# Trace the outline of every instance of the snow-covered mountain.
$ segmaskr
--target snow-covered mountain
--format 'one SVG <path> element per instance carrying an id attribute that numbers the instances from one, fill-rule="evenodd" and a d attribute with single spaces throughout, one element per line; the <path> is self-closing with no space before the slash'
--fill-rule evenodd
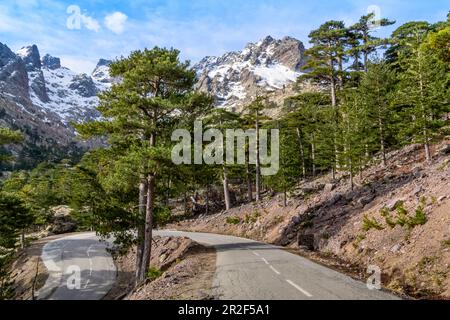
<path id="1" fill-rule="evenodd" d="M 47 54 L 42 57 L 36 45 L 26 46 L 14 53 L 5 45 L 0 42 L 0 125 L 18 129 L 25 133 L 29 146 L 42 146 L 50 148 L 54 146 L 80 146 L 71 123 L 97 118 L 98 93 L 111 87 L 113 80 L 109 74 L 110 60 L 101 59 L 91 74 L 79 74 L 61 65 L 60 59 Z M 256 43 L 250 43 L 241 51 L 227 53 L 220 57 L 206 57 L 194 66 L 199 78 L 197 88 L 214 96 L 217 106 L 241 111 L 242 107 L 261 94 L 267 95 L 275 104 L 280 104 L 286 96 L 292 94 L 292 84 L 301 73 L 301 68 L 304 64 L 304 46 L 300 41 L 289 37 L 277 40 L 269 36 Z"/>
<path id="2" fill-rule="evenodd" d="M 304 46 L 299 40 L 289 37 L 278 40 L 269 36 L 256 43 L 250 43 L 241 51 L 227 53 L 220 57 L 206 57 L 194 66 L 199 78 L 197 86 L 201 90 L 211 94 L 215 97 L 217 106 L 234 109 L 239 111 L 241 107 L 258 95 L 282 90 L 294 82 L 301 74 L 301 68 L 304 64 Z"/>
<path id="3" fill-rule="evenodd" d="M 76 134 L 70 122 L 79 122 L 84 120 L 97 118 L 99 115 L 95 108 L 98 104 L 97 93 L 108 88 L 112 85 L 112 80 L 109 76 L 108 67 L 111 61 L 101 59 L 91 74 L 78 74 L 63 66 L 59 58 L 48 55 L 41 57 L 38 47 L 34 45 L 24 47 L 15 53 L 10 50 L 6 45 L 0 43 L 0 125 L 20 130 L 25 134 L 26 140 L 25 148 L 37 148 L 38 152 L 49 149 L 59 153 L 76 149 L 84 146 L 79 142 L 75 140 Z M 56 146 L 59 151 L 54 150 Z"/>
<path id="4" fill-rule="evenodd" d="M 25 62 L 28 75 L 29 85 L 29 93 L 31 101 L 34 105 L 48 112 L 55 113 L 66 123 L 73 120 L 77 121 L 94 118 L 98 116 L 95 109 L 98 103 L 97 93 L 110 87 L 112 82 L 108 72 L 108 65 L 112 62 L 107 60 L 101 59 L 91 75 L 83 74 L 78 74 L 65 67 L 61 66 L 60 59 L 46 54 L 41 61 L 38 48 L 35 45 L 21 48 L 16 54 Z"/>

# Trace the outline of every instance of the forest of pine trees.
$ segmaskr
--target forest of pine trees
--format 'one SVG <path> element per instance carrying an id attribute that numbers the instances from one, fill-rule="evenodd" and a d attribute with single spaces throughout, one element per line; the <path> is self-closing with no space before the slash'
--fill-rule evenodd
<path id="1" fill-rule="evenodd" d="M 117 243 L 125 247 L 137 244 L 136 284 L 146 279 L 151 253 L 152 228 L 171 221 L 170 200 L 179 199 L 187 216 L 192 208 L 189 204 L 199 193 L 206 201 L 206 213 L 213 212 L 212 197 L 219 192 L 223 201 L 220 209 L 229 209 L 241 202 L 260 200 L 264 189 L 283 194 L 285 206 L 289 191 L 301 182 L 327 174 L 344 176 L 352 189 L 355 176 L 368 166 L 375 163 L 388 164 L 387 152 L 407 144 L 421 144 L 425 161 L 433 162 L 433 144 L 449 133 L 450 95 L 450 17 L 441 23 L 410 22 L 398 27 L 388 39 L 377 38 L 368 26 L 370 21 L 382 28 L 395 23 L 387 19 L 373 21 L 373 15 L 366 15 L 355 25 L 347 26 L 341 21 L 329 21 L 310 33 L 310 47 L 306 53 L 305 74 L 298 79 L 298 84 L 309 82 L 316 90 L 300 93 L 285 100 L 280 117 L 275 119 L 265 116 L 265 109 L 269 107 L 264 96 L 259 97 L 240 114 L 214 108 L 213 98 L 194 90 L 196 76 L 189 63 L 181 61 L 177 50 L 160 48 L 138 51 L 111 64 L 111 75 L 123 80 L 100 95 L 99 111 L 103 117 L 99 121 L 77 124 L 76 128 L 83 138 L 104 137 L 108 142 L 107 147 L 87 151 L 79 163 L 43 163 L 31 171 L 15 171 L 1 183 L 0 202 L 0 298 L 8 295 L 8 275 L 5 267 L 10 253 L 25 242 L 22 236 L 28 230 L 35 230 L 47 225 L 49 208 L 59 205 L 70 206 L 82 227 L 93 229 L 103 236 L 114 236 Z M 260 164 L 210 165 L 174 165 L 171 160 L 173 130 L 183 128 L 191 130 L 196 119 L 203 119 L 204 128 L 239 128 L 244 129 L 275 128 L 280 130 L 280 169 L 275 176 L 262 177 Z M 20 134 L 0 128 L 0 145 L 22 142 Z M 250 158 L 248 144 L 243 152 Z M 4 156 L 0 161 L 9 161 Z"/>

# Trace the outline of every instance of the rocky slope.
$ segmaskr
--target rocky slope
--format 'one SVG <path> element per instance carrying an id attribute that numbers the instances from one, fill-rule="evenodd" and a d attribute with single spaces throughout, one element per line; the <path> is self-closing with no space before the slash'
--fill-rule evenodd
<path id="1" fill-rule="evenodd" d="M 91 75 L 78 74 L 62 66 L 59 58 L 53 57 L 48 54 L 41 58 L 38 47 L 34 45 L 25 47 L 14 53 L 5 45 L 0 43 L 0 125 L 9 127 L 23 132 L 26 138 L 25 146 L 11 149 L 21 158 L 30 157 L 29 161 L 34 162 L 57 158 L 72 153 L 77 153 L 85 146 L 75 140 L 75 132 L 69 122 L 74 121 L 90 120 L 99 116 L 95 108 L 98 103 L 97 93 L 111 86 L 112 81 L 109 76 L 107 67 L 110 61 L 101 59 Z"/>
<path id="2" fill-rule="evenodd" d="M 250 238 L 293 248 L 298 248 L 327 257 L 335 257 L 331 260 L 319 261 L 334 267 L 337 260 L 346 269 L 358 270 L 365 281 L 368 277 L 366 272 L 368 265 L 381 268 L 383 285 L 392 290 L 421 298 L 450 298 L 450 141 L 445 141 L 433 147 L 435 157 L 432 164 L 426 164 L 421 146 L 413 145 L 389 154 L 389 164 L 386 169 L 381 165 L 375 165 L 365 170 L 357 180 L 357 188 L 351 190 L 346 176 L 342 175 L 338 181 L 331 182 L 331 176 L 325 176 L 313 181 L 303 182 L 291 193 L 287 208 L 283 208 L 281 196 L 266 194 L 261 204 L 247 204 L 228 211 L 183 222 L 169 227 L 182 230 L 228 234 Z M 423 213 L 426 219 L 417 219 L 418 213 Z"/>
<path id="3" fill-rule="evenodd" d="M 116 283 L 112 289 L 104 299 L 109 300 L 123 299 L 130 300 L 177 300 L 181 299 L 190 300 L 203 300 L 212 298 L 211 291 L 215 270 L 216 254 L 213 248 L 205 247 L 187 238 L 160 237 L 156 236 L 152 245 L 152 256 L 151 263 L 154 279 L 149 279 L 135 290 L 133 287 L 136 262 L 135 258 L 136 254 L 135 248 L 130 249 L 126 254 L 115 256 L 115 262 L 119 271 Z"/>
<path id="4" fill-rule="evenodd" d="M 269 36 L 256 43 L 250 43 L 241 51 L 227 53 L 220 57 L 206 57 L 194 66 L 199 78 L 197 86 L 201 91 L 214 95 L 217 106 L 239 111 L 257 95 L 286 91 L 289 86 L 296 81 L 297 77 L 301 74 L 301 68 L 305 63 L 304 53 L 305 49 L 302 43 L 298 40 L 288 37 L 278 40 Z"/>

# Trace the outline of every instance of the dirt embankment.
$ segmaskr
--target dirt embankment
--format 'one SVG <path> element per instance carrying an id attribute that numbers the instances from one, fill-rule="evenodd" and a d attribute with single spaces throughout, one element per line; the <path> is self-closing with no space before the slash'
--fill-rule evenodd
<path id="1" fill-rule="evenodd" d="M 390 290 L 420 298 L 450 298 L 450 153 L 449 142 L 444 142 L 432 148 L 436 156 L 430 165 L 424 160 L 422 147 L 415 145 L 388 154 L 388 166 L 376 165 L 366 169 L 356 179 L 355 189 L 350 189 L 347 177 L 342 175 L 338 181 L 332 181 L 329 175 L 316 180 L 302 183 L 290 195 L 288 207 L 282 207 L 281 196 L 267 196 L 258 204 L 247 204 L 219 214 L 201 217 L 179 223 L 169 227 L 187 231 L 208 232 L 234 235 L 305 250 L 308 256 L 319 258 L 322 263 L 360 273 L 372 265 L 378 266 L 382 271 L 383 284 Z"/>
<path id="2" fill-rule="evenodd" d="M 193 300 L 197 300 L 212 299 L 211 290 L 215 268 L 216 255 L 214 249 L 205 247 L 198 244 L 187 238 L 167 237 L 155 237 L 152 247 L 151 272 L 153 279 L 149 279 L 142 285 L 133 290 L 136 258 L 136 248 L 131 249 L 126 255 L 116 257 L 115 261 L 118 268 L 118 279 L 115 285 L 105 299 L 110 300 L 116 299 L 139 300 L 176 300 L 180 299 Z"/>
<path id="3" fill-rule="evenodd" d="M 42 288 L 48 277 L 48 272 L 41 258 L 42 249 L 45 244 L 51 241 L 67 235 L 56 235 L 49 237 L 40 239 L 35 241 L 26 248 L 18 252 L 15 260 L 12 264 L 10 269 L 11 271 L 11 277 L 13 281 L 14 294 L 13 299 L 16 300 L 31 300 L 35 299 L 35 292 Z"/>

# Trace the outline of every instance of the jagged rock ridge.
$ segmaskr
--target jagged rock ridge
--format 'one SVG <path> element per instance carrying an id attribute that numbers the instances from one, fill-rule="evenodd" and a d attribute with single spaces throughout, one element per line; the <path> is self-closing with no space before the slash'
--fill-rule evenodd
<path id="1" fill-rule="evenodd" d="M 256 43 L 250 43 L 241 51 L 227 53 L 220 57 L 206 57 L 194 66 L 199 78 L 197 86 L 200 90 L 212 94 L 215 98 L 217 106 L 234 109 L 238 111 L 247 103 L 252 100 L 255 96 L 280 90 L 293 83 L 301 73 L 301 68 L 304 64 L 304 45 L 299 40 L 289 37 L 277 40 L 269 36 Z"/>

